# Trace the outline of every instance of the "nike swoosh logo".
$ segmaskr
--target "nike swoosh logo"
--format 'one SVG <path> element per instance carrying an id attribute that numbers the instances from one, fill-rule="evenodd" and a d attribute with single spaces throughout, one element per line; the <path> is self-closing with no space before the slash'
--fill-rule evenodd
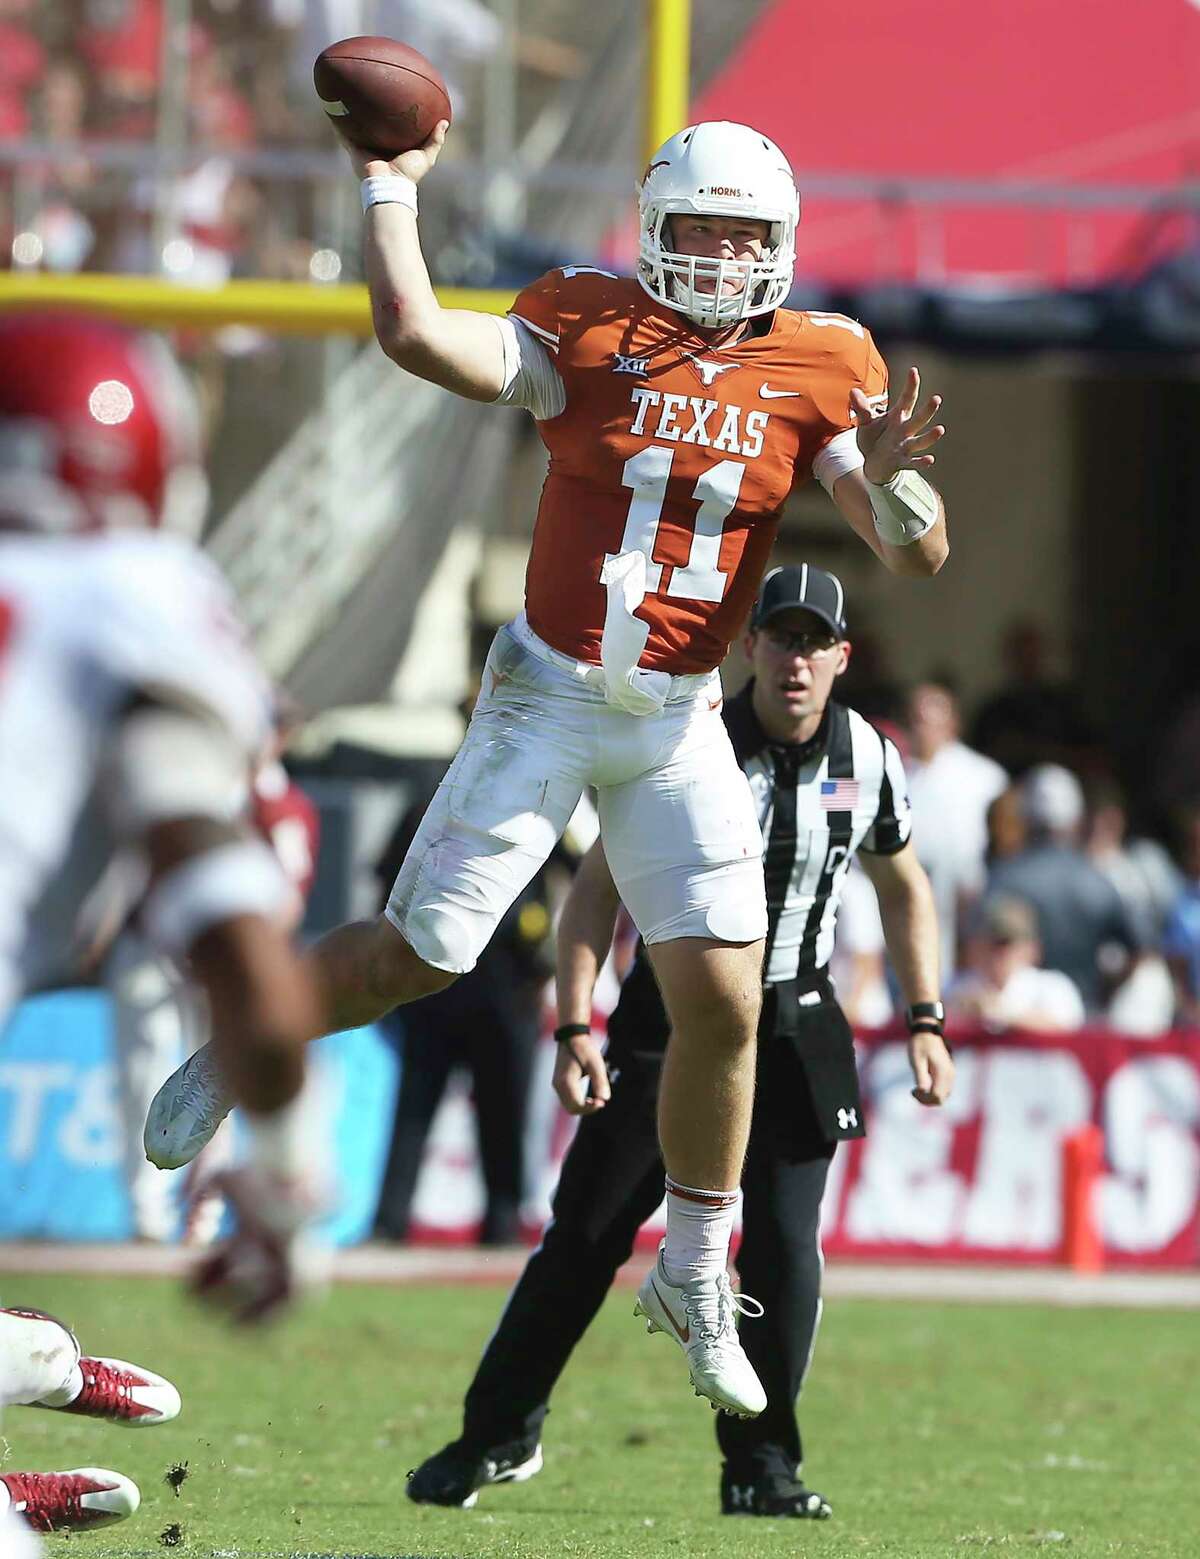
<path id="1" fill-rule="evenodd" d="M 690 1325 L 681 1330 L 656 1285 L 652 1279 L 652 1286 L 661 1303 L 668 1320 L 682 1343 L 687 1344 L 690 1340 Z"/>
<path id="2" fill-rule="evenodd" d="M 796 392 L 772 389 L 764 382 L 760 387 L 759 393 L 760 398 L 767 399 L 772 398 L 795 397 L 799 396 L 803 392 Z"/>

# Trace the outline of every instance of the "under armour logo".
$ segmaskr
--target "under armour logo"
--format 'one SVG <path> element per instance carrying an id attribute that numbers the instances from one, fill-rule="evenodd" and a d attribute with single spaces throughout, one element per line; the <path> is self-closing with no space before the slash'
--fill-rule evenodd
<path id="1" fill-rule="evenodd" d="M 736 364 L 703 361 L 693 358 L 694 366 L 700 374 L 705 387 L 710 387 L 719 373 L 735 368 Z"/>
<path id="2" fill-rule="evenodd" d="M 614 355 L 613 372 L 618 373 L 628 373 L 643 375 L 648 372 L 650 359 L 646 357 L 625 356 L 616 352 Z"/>
<path id="3" fill-rule="evenodd" d="M 837 1121 L 839 1128 L 844 1131 L 858 1126 L 857 1109 L 841 1107 L 837 1112 Z"/>
<path id="4" fill-rule="evenodd" d="M 729 1503 L 731 1507 L 738 1508 L 753 1509 L 755 1500 L 755 1485 L 731 1485 L 729 1489 Z"/>

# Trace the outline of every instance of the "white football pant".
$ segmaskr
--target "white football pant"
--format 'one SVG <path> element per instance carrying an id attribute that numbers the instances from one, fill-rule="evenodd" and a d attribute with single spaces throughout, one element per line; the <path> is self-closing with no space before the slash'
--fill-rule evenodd
<path id="1" fill-rule="evenodd" d="M 747 779 L 737 762 L 720 714 L 721 692 L 718 673 L 673 678 L 661 712 L 636 716 L 606 702 L 603 671 L 552 650 L 520 619 L 497 632 L 484 671 L 481 694 L 462 746 L 413 840 L 385 913 L 425 963 L 455 973 L 470 971 L 508 907 L 546 861 L 587 785 L 596 787 L 606 857 L 621 899 L 648 944 L 690 936 L 740 944 L 755 941 L 767 932 L 761 834 Z"/>

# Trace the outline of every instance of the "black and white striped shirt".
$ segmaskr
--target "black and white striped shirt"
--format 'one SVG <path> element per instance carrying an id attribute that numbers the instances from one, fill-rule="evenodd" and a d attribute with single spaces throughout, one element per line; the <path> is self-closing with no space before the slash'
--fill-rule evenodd
<path id="1" fill-rule="evenodd" d="M 724 706 L 723 715 L 737 758 L 749 780 L 763 833 L 768 919 L 764 984 L 773 985 L 795 980 L 800 989 L 818 987 L 831 955 L 840 892 L 852 857 L 858 849 L 879 854 L 894 854 L 910 840 L 911 814 L 904 771 L 895 745 L 857 713 L 831 701 L 816 735 L 808 742 L 794 747 L 772 743 L 753 710 L 751 684 Z M 645 1056 L 663 1052 L 670 1026 L 645 948 L 641 944 L 608 1024 L 610 1043 Z"/>
<path id="2" fill-rule="evenodd" d="M 805 744 L 790 746 L 772 743 L 753 711 L 752 684 L 725 705 L 724 718 L 739 761 L 749 780 L 763 833 L 768 919 L 765 983 L 808 978 L 825 969 L 831 955 L 841 887 L 855 851 L 892 855 L 904 846 L 911 834 L 911 815 L 903 766 L 895 744 L 854 711 L 831 700 L 816 734 Z"/>

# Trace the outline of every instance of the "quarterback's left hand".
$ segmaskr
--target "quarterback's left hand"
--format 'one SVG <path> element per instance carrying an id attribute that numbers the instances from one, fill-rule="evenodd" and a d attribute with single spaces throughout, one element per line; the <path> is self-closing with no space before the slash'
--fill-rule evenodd
<path id="1" fill-rule="evenodd" d="M 251 1165 L 215 1175 L 203 1191 L 224 1196 L 236 1221 L 233 1233 L 199 1264 L 192 1277 L 192 1287 L 200 1297 L 228 1311 L 239 1322 L 254 1322 L 266 1319 L 307 1290 L 323 1286 L 328 1274 L 329 1252 L 311 1238 L 310 1227 L 327 1208 L 327 1199 L 317 1185 L 269 1174 L 258 1167 Z"/>
<path id="2" fill-rule="evenodd" d="M 918 408 L 920 377 L 917 368 L 911 367 L 899 394 L 890 403 L 886 411 L 875 414 L 865 394 L 857 388 L 851 390 L 851 404 L 857 420 L 856 439 L 864 459 L 864 476 L 868 482 L 882 486 L 902 470 L 917 469 L 934 464 L 933 446 L 945 435 L 945 427 L 933 423 L 942 402 L 940 396 L 931 396 Z"/>
<path id="3" fill-rule="evenodd" d="M 955 1072 L 955 1064 L 943 1038 L 939 1035 L 928 1031 L 919 1031 L 910 1035 L 908 1043 L 909 1058 L 915 1084 L 911 1095 L 924 1106 L 939 1106 L 947 1100 L 952 1090 Z"/>

